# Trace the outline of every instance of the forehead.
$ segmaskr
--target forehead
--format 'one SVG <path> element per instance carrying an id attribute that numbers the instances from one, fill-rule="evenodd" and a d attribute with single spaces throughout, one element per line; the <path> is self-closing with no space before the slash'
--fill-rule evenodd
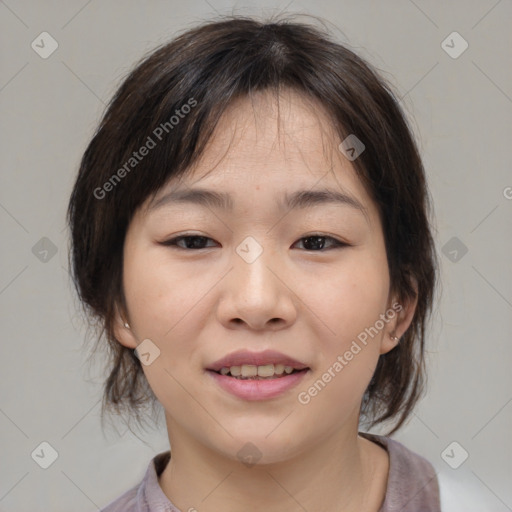
<path id="1" fill-rule="evenodd" d="M 199 188 L 213 191 L 224 197 L 222 202 L 211 196 L 212 203 L 232 211 L 241 201 L 246 205 L 251 202 L 251 196 L 256 196 L 259 202 L 263 198 L 277 202 L 280 210 L 295 203 L 327 203 L 336 196 L 339 202 L 359 209 L 367 216 L 375 212 L 374 206 L 355 170 L 338 148 L 341 141 L 328 115 L 319 104 L 297 93 L 287 90 L 278 97 L 271 93 L 261 92 L 236 100 L 225 110 L 201 156 L 179 181 L 171 179 L 156 195 L 147 207 L 151 209 L 165 202 L 170 203 L 172 199 L 179 199 L 181 191 Z M 329 191 L 323 201 L 320 193 L 313 199 L 294 193 L 298 191 Z M 197 205 L 206 197 L 196 193 Z"/>
<path id="2" fill-rule="evenodd" d="M 291 90 L 285 90 L 279 95 L 266 91 L 260 91 L 236 100 L 224 111 L 202 156 L 191 169 L 196 179 L 206 175 L 204 171 L 213 173 L 215 164 L 222 162 L 222 172 L 231 171 L 233 176 L 241 166 L 251 171 L 245 174 L 245 178 L 255 178 L 264 174 L 264 170 L 273 167 L 273 174 L 293 173 L 299 180 L 304 172 L 313 177 L 321 177 L 332 165 L 334 160 L 340 160 L 341 155 L 337 147 L 339 143 L 332 121 L 319 103 Z M 277 162 L 281 163 L 278 169 L 274 168 Z M 351 165 L 347 165 L 347 170 L 351 171 Z"/>

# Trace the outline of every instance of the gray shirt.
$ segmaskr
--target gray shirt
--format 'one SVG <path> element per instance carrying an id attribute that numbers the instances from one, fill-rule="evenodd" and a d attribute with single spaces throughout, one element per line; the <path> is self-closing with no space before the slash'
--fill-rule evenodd
<path id="1" fill-rule="evenodd" d="M 385 499 L 378 512 L 441 512 L 438 480 L 435 470 L 426 459 L 408 449 L 400 443 L 387 437 L 364 433 L 358 434 L 386 448 L 389 455 L 389 471 Z M 163 471 L 170 459 L 170 450 L 156 455 L 151 461 L 142 481 L 105 507 L 101 512 L 188 512 L 180 510 L 172 504 L 163 492 L 158 482 L 158 477 Z"/>

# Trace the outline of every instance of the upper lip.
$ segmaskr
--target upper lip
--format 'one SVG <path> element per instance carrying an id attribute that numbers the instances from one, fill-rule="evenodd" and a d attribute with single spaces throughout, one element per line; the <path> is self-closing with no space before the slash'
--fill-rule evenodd
<path id="1" fill-rule="evenodd" d="M 218 372 L 221 368 L 234 366 L 249 365 L 261 366 L 271 364 L 281 364 L 300 370 L 307 368 L 309 367 L 307 365 L 289 356 L 273 350 L 267 350 L 260 352 L 252 352 L 245 350 L 238 350 L 210 364 L 206 369 Z"/>

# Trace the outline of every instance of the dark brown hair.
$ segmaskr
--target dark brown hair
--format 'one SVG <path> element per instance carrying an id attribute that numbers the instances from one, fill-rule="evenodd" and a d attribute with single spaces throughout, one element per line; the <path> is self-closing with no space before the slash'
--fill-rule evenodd
<path id="1" fill-rule="evenodd" d="M 401 304 L 415 296 L 414 283 L 418 291 L 418 301 L 413 321 L 396 348 L 380 357 L 375 373 L 363 397 L 360 414 L 371 426 L 389 420 L 394 420 L 393 434 L 403 423 L 424 391 L 425 375 L 425 326 L 432 307 L 436 275 L 436 255 L 428 217 L 431 206 L 422 163 L 414 138 L 392 88 L 367 62 L 323 31 L 311 25 L 287 19 L 260 21 L 247 17 L 234 16 L 203 24 L 185 32 L 145 57 L 124 80 L 111 102 L 83 156 L 68 208 L 68 220 L 71 232 L 70 265 L 75 286 L 86 313 L 100 328 L 97 344 L 105 335 L 108 346 L 108 378 L 105 384 L 102 411 L 128 412 L 139 420 L 139 411 L 149 401 L 155 401 L 134 351 L 123 346 L 114 337 L 115 308 L 126 314 L 122 283 L 124 237 L 132 216 L 145 200 L 154 196 L 169 179 L 182 176 L 199 158 L 221 115 L 232 101 L 262 90 L 278 93 L 286 87 L 322 104 L 341 140 L 354 133 L 365 145 L 365 150 L 352 164 L 378 208 L 383 228 L 392 289 Z M 132 154 L 140 148 L 151 146 L 150 139 L 156 144 L 139 160 Z"/>

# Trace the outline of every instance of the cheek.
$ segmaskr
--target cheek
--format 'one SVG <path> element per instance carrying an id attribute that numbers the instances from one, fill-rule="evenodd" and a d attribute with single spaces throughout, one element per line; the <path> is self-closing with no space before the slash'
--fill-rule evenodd
<path id="1" fill-rule="evenodd" d="M 380 314 L 385 312 L 389 290 L 389 277 L 387 261 L 380 256 L 378 252 L 366 251 L 354 252 L 342 262 L 336 270 L 330 270 L 328 275 L 312 280 L 308 285 L 308 295 L 320 317 L 330 330 L 332 339 L 344 343 L 353 339 L 366 328 L 373 326 L 378 319 Z"/>
<path id="2" fill-rule="evenodd" d="M 380 353 L 380 340 L 383 332 L 368 331 L 380 319 L 379 315 L 385 312 L 388 292 L 387 266 L 377 259 L 370 257 L 366 259 L 361 255 L 357 258 L 357 264 L 347 264 L 322 287 L 320 280 L 310 289 L 311 309 L 321 312 L 322 327 L 317 333 L 317 352 L 319 356 L 314 378 L 298 391 L 302 393 L 298 401 L 304 409 L 304 414 L 309 417 L 322 417 L 325 424 L 338 425 L 352 415 L 357 416 L 362 397 L 373 375 Z M 325 325 L 330 328 L 326 332 Z"/>
<path id="3" fill-rule="evenodd" d="M 318 375 L 320 379 L 320 389 L 326 384 L 318 403 L 333 400 L 337 402 L 355 406 L 366 388 L 374 372 L 380 353 L 380 344 L 383 334 L 383 325 L 379 318 L 386 310 L 389 288 L 389 278 L 387 262 L 378 251 L 361 251 L 346 258 L 336 273 L 332 272 L 329 279 L 317 280 L 310 289 L 311 309 L 320 312 L 321 325 L 328 326 L 328 330 L 322 327 L 317 334 L 319 361 Z"/>
<path id="4" fill-rule="evenodd" d="M 191 275 L 191 266 L 180 265 L 175 263 L 171 265 L 161 250 L 154 250 L 146 248 L 129 251 L 125 259 L 124 282 L 127 303 L 130 314 L 141 335 L 163 341 L 175 337 L 187 324 L 187 316 L 199 306 L 201 298 L 209 287 L 207 274 L 202 279 L 202 274 L 196 271 Z"/>
<path id="5" fill-rule="evenodd" d="M 194 409 L 194 403 L 182 386 L 189 380 L 189 366 L 198 359 L 197 354 L 198 347 L 191 342 L 200 326 L 202 298 L 212 284 L 208 285 L 208 275 L 201 279 L 201 274 L 195 271 L 193 276 L 184 266 L 172 265 L 156 251 L 140 246 L 126 252 L 124 271 L 124 283 L 126 299 L 133 329 L 140 340 L 149 339 L 155 343 L 160 351 L 159 356 L 149 365 L 143 365 L 142 369 L 151 388 L 159 401 L 179 416 L 183 414 L 199 414 Z"/>

